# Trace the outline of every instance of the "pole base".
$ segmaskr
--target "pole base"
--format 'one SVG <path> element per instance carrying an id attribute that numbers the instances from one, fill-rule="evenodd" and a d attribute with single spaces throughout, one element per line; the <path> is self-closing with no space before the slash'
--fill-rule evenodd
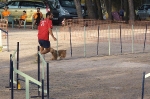
<path id="1" fill-rule="evenodd" d="M 42 97 L 42 96 L 31 96 L 31 98 L 35 98 Z M 43 96 L 45 97 L 47 97 L 47 95 Z"/>

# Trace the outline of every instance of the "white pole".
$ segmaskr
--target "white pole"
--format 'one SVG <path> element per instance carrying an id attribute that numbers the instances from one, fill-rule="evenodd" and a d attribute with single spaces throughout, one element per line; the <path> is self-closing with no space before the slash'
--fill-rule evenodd
<path id="1" fill-rule="evenodd" d="M 84 25 L 84 57 L 86 57 L 86 27 Z"/>
<path id="2" fill-rule="evenodd" d="M 3 47 L 2 44 L 2 33 L 0 29 L 0 52 L 1 52 Z"/>
<path id="3" fill-rule="evenodd" d="M 29 79 L 27 78 L 25 78 L 25 85 L 26 89 L 25 87 L 26 95 L 26 99 L 30 99 L 29 88 Z"/>
<path id="4" fill-rule="evenodd" d="M 110 26 L 108 26 L 108 40 L 109 46 L 108 44 L 109 48 L 109 56 L 110 54 Z"/>
<path id="5" fill-rule="evenodd" d="M 132 24 L 132 54 L 134 51 L 134 29 Z"/>

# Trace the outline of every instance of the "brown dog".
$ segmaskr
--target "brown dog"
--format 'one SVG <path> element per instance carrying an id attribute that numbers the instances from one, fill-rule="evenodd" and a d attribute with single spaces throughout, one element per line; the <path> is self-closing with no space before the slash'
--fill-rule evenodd
<path id="1" fill-rule="evenodd" d="M 50 48 L 50 53 L 51 51 L 52 56 L 51 60 L 57 60 L 58 56 L 60 59 L 62 59 L 66 57 L 66 50 L 58 50 L 58 55 L 57 54 L 57 50 L 56 50 L 52 48 Z"/>

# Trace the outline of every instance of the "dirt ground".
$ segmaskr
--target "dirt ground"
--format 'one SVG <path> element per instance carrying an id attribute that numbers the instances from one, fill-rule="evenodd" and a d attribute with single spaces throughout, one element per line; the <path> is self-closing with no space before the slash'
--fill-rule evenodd
<path id="1" fill-rule="evenodd" d="M 83 57 L 71 58 L 68 50 L 67 51 L 67 56 L 65 60 L 52 61 L 50 60 L 51 54 L 49 53 L 45 56 L 45 60 L 49 63 L 50 67 L 50 76 L 49 74 L 50 82 L 50 99 L 141 99 L 142 84 L 142 80 L 143 72 L 150 73 L 150 53 L 148 52 L 143 53 L 143 52 L 139 53 L 127 54 L 112 55 L 89 57 L 85 58 Z M 9 41 L 10 49 L 9 53 L 4 47 L 2 52 L 0 52 L 0 99 L 11 99 L 10 90 L 4 86 L 8 86 L 9 80 L 9 60 L 10 54 L 12 54 L 16 48 L 17 42 L 19 42 L 20 46 L 19 70 L 37 79 L 37 63 L 35 62 L 36 58 L 37 46 L 38 45 L 37 40 L 37 30 L 25 29 L 19 29 L 15 28 L 13 29 L 9 28 Z M 145 90 L 144 99 L 150 99 L 150 78 L 147 78 L 145 82 Z M 25 99 L 25 90 L 15 90 L 14 95 L 14 99 Z M 37 96 L 37 86 L 30 84 L 30 96 Z M 59 45 L 60 48 L 65 49 L 69 49 L 69 46 L 65 46 Z M 53 48 L 57 44 L 52 39 L 51 42 Z M 20 81 L 22 89 L 26 83 Z M 3 39 L 3 44 L 6 45 L 6 39 Z M 62 44 L 64 42 L 58 41 Z M 63 36 L 60 33 L 59 36 Z M 41 99 L 40 97 L 35 99 Z"/>

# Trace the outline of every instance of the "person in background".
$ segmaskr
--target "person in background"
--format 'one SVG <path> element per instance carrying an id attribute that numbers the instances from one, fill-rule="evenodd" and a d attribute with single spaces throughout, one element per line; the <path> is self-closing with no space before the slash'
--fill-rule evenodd
<path id="1" fill-rule="evenodd" d="M 119 12 L 120 20 L 122 21 L 124 18 L 124 10 L 121 8 Z"/>
<path id="2" fill-rule="evenodd" d="M 7 6 L 5 6 L 4 9 L 3 13 L 2 11 L 2 16 L 3 18 L 8 19 L 9 14 L 10 16 L 10 11 L 9 11 Z"/>
<path id="3" fill-rule="evenodd" d="M 66 24 L 66 19 L 64 18 L 61 23 L 62 23 L 62 26 L 65 26 Z"/>
<path id="4" fill-rule="evenodd" d="M 36 24 L 38 26 L 40 22 L 40 21 L 43 17 L 43 15 L 41 11 L 40 13 L 40 8 L 37 8 L 37 12 L 33 14 L 33 28 Z"/>
<path id="5" fill-rule="evenodd" d="M 51 35 L 51 36 L 54 40 L 54 41 L 58 40 L 54 37 L 52 30 L 53 27 L 52 22 L 53 15 L 52 12 L 47 12 L 46 14 L 46 18 L 44 20 L 40 21 L 40 23 L 38 27 L 38 40 L 40 47 L 40 52 L 41 54 L 45 54 L 49 52 L 50 52 L 50 45 L 51 47 L 50 42 L 49 35 Z"/>
<path id="6" fill-rule="evenodd" d="M 27 17 L 26 11 L 23 11 L 23 13 L 20 17 L 19 22 L 19 29 L 21 26 L 23 21 L 25 21 Z"/>

